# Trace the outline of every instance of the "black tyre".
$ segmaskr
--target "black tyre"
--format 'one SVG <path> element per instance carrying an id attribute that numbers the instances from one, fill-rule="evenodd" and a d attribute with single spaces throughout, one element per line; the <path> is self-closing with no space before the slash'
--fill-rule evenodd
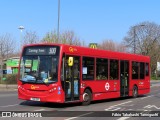
<path id="1" fill-rule="evenodd" d="M 136 98 L 138 95 L 138 89 L 135 85 L 133 88 L 133 98 Z"/>
<path id="2" fill-rule="evenodd" d="M 83 94 L 83 100 L 82 105 L 89 105 L 91 103 L 92 99 L 92 94 L 90 90 L 88 89 L 87 88 Z"/>

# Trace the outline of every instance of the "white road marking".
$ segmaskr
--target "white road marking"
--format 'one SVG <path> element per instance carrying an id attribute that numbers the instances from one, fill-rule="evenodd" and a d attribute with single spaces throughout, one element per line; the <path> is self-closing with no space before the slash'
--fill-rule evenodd
<path id="1" fill-rule="evenodd" d="M 148 105 L 143 108 L 155 108 L 159 110 L 160 108 L 156 107 L 158 106 L 152 105 Z"/>
<path id="2" fill-rule="evenodd" d="M 147 111 L 149 110 L 145 110 L 143 111 Z"/>
<path id="3" fill-rule="evenodd" d="M 107 109 L 104 110 L 107 111 L 116 107 L 117 106 L 123 105 L 129 103 L 133 102 L 132 101 L 129 101 L 115 105 L 111 106 Z"/>
<path id="4" fill-rule="evenodd" d="M 137 109 L 137 111 L 149 111 L 150 110 L 142 109 Z M 142 112 L 142 113 L 143 113 L 144 112 Z"/>
<path id="5" fill-rule="evenodd" d="M 121 109 L 121 107 L 110 107 L 107 109 L 104 110 L 106 111 L 115 111 Z"/>
<path id="6" fill-rule="evenodd" d="M 104 110 L 106 111 L 110 111 L 115 107 L 110 107 L 107 109 Z"/>
<path id="7" fill-rule="evenodd" d="M 151 95 L 146 97 L 140 98 L 143 99 L 153 97 L 155 95 Z"/>
<path id="8" fill-rule="evenodd" d="M 90 113 L 86 113 L 78 116 L 65 119 L 65 120 L 69 120 L 76 119 L 76 118 L 84 116 L 90 114 L 95 113 L 93 112 L 88 112 Z"/>
<path id="9" fill-rule="evenodd" d="M 150 108 L 151 106 L 152 105 L 148 105 L 143 108 Z"/>
<path id="10" fill-rule="evenodd" d="M 113 106 L 111 106 L 108 109 L 105 109 L 105 111 L 111 110 L 111 111 L 115 111 L 121 109 L 120 107 L 116 108 L 117 106 L 121 106 L 122 105 L 124 106 L 124 104 L 127 104 L 133 102 L 133 101 L 127 101 L 128 102 L 120 103 L 121 104 L 113 105 Z M 125 120 L 131 117 L 122 117 L 116 120 Z M 116 108 L 116 109 L 113 109 L 113 108 Z M 132 106 L 132 105 L 131 106 Z M 113 110 L 112 109 L 113 109 Z"/>
<path id="11" fill-rule="evenodd" d="M 128 101 L 126 102 L 115 105 L 109 107 L 114 107 L 122 105 L 129 103 L 133 102 L 132 101 Z"/>
<path id="12" fill-rule="evenodd" d="M 120 107 L 118 108 L 116 108 L 110 111 L 115 111 L 121 109 Z"/>
<path id="13" fill-rule="evenodd" d="M 116 120 L 125 120 L 131 117 L 122 117 Z"/>
<path id="14" fill-rule="evenodd" d="M 36 111 L 44 111 L 46 109 L 39 109 L 37 110 L 33 110 Z"/>
<path id="15" fill-rule="evenodd" d="M 123 106 L 134 106 L 134 104 L 129 104 L 131 105 L 120 105 Z"/>
<path id="16" fill-rule="evenodd" d="M 1 107 L 5 107 L 3 108 L 7 107 L 10 107 L 20 105 L 18 104 L 14 104 L 12 105 L 0 106 Z"/>

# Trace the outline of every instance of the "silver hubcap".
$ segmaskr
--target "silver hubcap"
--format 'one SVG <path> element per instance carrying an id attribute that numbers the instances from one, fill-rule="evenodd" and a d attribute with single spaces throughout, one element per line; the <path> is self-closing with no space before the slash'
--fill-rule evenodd
<path id="1" fill-rule="evenodd" d="M 136 87 L 134 90 L 134 94 L 136 97 L 137 92 Z"/>
<path id="2" fill-rule="evenodd" d="M 86 103 L 89 99 L 89 95 L 86 93 L 84 93 L 83 95 L 83 99 Z"/>

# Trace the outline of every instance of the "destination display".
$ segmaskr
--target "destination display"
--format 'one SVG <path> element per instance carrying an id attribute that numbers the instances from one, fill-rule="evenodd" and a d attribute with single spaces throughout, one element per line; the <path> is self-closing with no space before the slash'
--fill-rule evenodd
<path id="1" fill-rule="evenodd" d="M 25 55 L 58 55 L 59 51 L 59 47 L 49 47 L 51 46 L 47 47 L 45 47 L 41 46 L 43 47 L 39 46 L 41 47 L 31 47 L 25 48 Z"/>

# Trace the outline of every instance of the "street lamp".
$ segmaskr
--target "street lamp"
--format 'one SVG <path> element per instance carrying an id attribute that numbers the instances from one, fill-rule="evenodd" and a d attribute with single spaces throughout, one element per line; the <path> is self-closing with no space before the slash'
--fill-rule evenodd
<path id="1" fill-rule="evenodd" d="M 22 38 L 23 40 L 22 35 L 23 29 L 25 29 L 24 26 L 20 26 L 17 28 L 21 31 L 20 36 L 20 41 L 22 44 Z M 21 46 L 22 48 L 22 45 Z"/>
<path id="2" fill-rule="evenodd" d="M 134 34 L 134 55 L 136 52 L 136 28 L 138 27 L 142 27 L 146 25 L 142 24 L 140 25 L 133 26 Z"/>
<path id="3" fill-rule="evenodd" d="M 58 42 L 59 40 L 59 30 L 60 18 L 60 0 L 58 0 L 58 23 L 57 28 L 57 32 Z"/>
<path id="4" fill-rule="evenodd" d="M 21 33 L 24 28 L 24 26 L 19 26 L 18 29 L 20 29 Z"/>

